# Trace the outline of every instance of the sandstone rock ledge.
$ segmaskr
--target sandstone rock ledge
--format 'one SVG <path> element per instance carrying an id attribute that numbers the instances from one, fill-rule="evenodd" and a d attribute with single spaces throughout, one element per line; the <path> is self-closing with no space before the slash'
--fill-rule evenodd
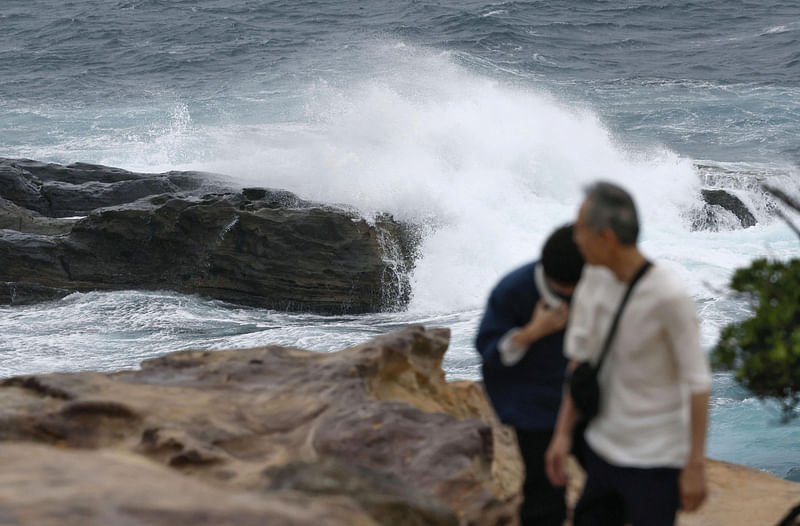
<path id="1" fill-rule="evenodd" d="M 0 524 L 29 525 L 262 525 L 514 525 L 522 470 L 511 432 L 497 424 L 478 383 L 446 381 L 440 364 L 449 342 L 448 330 L 410 327 L 341 351 L 325 354 L 277 346 L 215 352 L 185 351 L 143 362 L 141 370 L 113 374 L 83 373 L 38 375 L 3 380 L 0 389 Z M 711 463 L 712 497 L 703 512 L 682 518 L 684 526 L 773 524 L 798 499 L 799 485 L 723 463 Z"/>

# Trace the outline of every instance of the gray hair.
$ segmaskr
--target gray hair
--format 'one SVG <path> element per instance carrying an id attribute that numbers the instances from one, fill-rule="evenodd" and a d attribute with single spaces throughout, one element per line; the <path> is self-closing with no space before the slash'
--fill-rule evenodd
<path id="1" fill-rule="evenodd" d="M 596 233 L 609 229 L 616 235 L 621 244 L 628 246 L 635 245 L 639 234 L 639 223 L 635 204 L 630 194 L 622 188 L 614 184 L 606 182 L 596 182 L 585 189 L 587 204 L 586 221 L 590 229 Z"/>

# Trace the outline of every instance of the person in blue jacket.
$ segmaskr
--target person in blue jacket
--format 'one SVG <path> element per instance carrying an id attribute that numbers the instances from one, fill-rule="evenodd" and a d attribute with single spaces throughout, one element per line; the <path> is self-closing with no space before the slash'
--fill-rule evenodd
<path id="1" fill-rule="evenodd" d="M 484 387 L 500 420 L 515 429 L 526 472 L 520 516 L 522 526 L 561 526 L 566 518 L 565 491 L 550 484 L 545 472 L 544 455 L 553 434 L 562 394 L 567 363 L 563 350 L 564 333 L 568 317 L 569 301 L 582 272 L 583 259 L 574 242 L 572 224 L 556 229 L 545 242 L 540 260 L 526 264 L 503 277 L 491 292 L 476 338 L 476 346 L 481 356 Z"/>

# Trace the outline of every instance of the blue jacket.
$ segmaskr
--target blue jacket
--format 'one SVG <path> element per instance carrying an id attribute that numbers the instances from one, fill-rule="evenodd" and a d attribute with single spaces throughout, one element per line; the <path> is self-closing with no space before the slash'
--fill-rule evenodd
<path id="1" fill-rule="evenodd" d="M 538 261 L 520 267 L 503 278 L 492 291 L 476 339 L 476 346 L 482 358 L 482 370 L 485 389 L 501 421 L 514 427 L 528 429 L 554 429 L 558 410 L 560 405 L 567 361 L 563 353 L 564 330 L 554 333 L 531 344 L 525 356 L 515 365 L 508 367 L 502 364 L 497 347 L 500 340 L 510 329 L 523 326 L 529 321 L 540 296 L 534 282 L 534 268 Z"/>

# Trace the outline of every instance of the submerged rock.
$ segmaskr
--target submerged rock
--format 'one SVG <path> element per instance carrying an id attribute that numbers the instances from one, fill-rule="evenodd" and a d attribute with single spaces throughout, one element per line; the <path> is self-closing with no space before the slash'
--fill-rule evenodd
<path id="1" fill-rule="evenodd" d="M 254 188 L 208 192 L 216 184 L 202 180 L 198 173 L 138 174 L 117 169 L 91 165 L 64 166 L 0 159 L 0 239 L 0 280 L 16 290 L 16 294 L 0 294 L 0 302 L 19 304 L 79 291 L 111 289 L 166 289 L 203 295 L 227 301 L 275 309 L 327 313 L 363 313 L 403 307 L 409 299 L 408 273 L 413 265 L 414 239 L 410 229 L 383 215 L 369 222 L 346 209 L 304 201 L 287 191 Z"/>

